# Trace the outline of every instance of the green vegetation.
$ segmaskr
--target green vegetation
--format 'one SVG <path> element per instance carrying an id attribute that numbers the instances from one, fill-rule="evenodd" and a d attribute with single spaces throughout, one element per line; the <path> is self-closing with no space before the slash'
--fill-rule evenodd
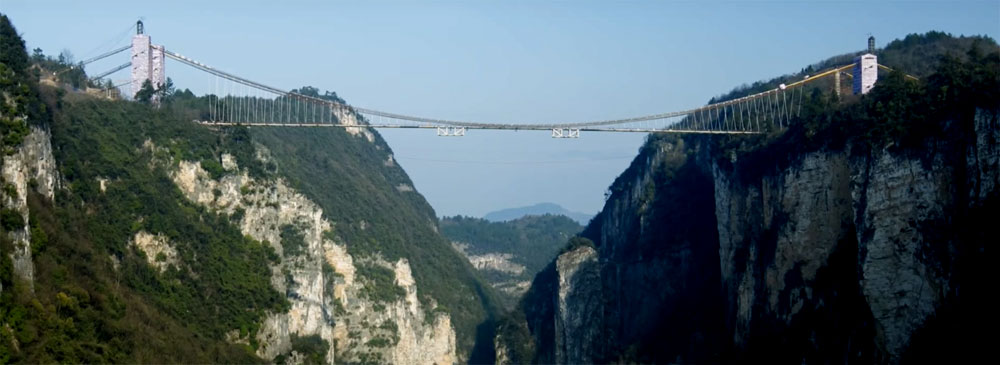
<path id="1" fill-rule="evenodd" d="M 202 168 L 207 171 L 212 179 L 219 179 L 226 173 L 222 166 L 220 162 L 214 159 L 209 158 L 207 159 L 203 159 L 200 164 Z"/>
<path id="2" fill-rule="evenodd" d="M 287 309 L 287 301 L 270 286 L 268 263 L 273 250 L 242 235 L 226 218 L 206 211 L 183 197 L 161 167 L 150 169 L 153 153 L 140 151 L 147 137 L 157 145 L 172 146 L 172 138 L 143 131 L 168 129 L 168 125 L 192 130 L 199 127 L 138 105 L 88 100 L 66 101 L 51 123 L 57 162 L 71 190 L 61 191 L 52 207 L 33 197 L 31 211 L 39 216 L 38 226 L 49 242 L 36 248 L 36 295 L 19 295 L 10 302 L 12 314 L 19 308 L 53 305 L 54 310 L 32 310 L 20 330 L 39 333 L 40 341 L 19 341 L 23 362 L 136 362 L 155 354 L 173 354 L 175 361 L 252 361 L 250 350 L 223 343 L 224 334 L 233 328 L 252 339 L 264 312 Z M 176 244 L 183 269 L 171 269 L 160 275 L 126 244 L 138 230 L 163 234 Z M 206 154 L 215 149 L 225 150 L 224 144 L 209 136 L 201 145 L 197 139 L 185 141 L 189 147 L 202 146 Z M 152 311 L 162 330 L 151 330 L 139 314 Z M 97 177 L 107 176 L 117 180 L 103 194 L 96 186 Z M 108 254 L 122 261 L 117 271 L 108 267 Z M 54 324 L 57 320 L 75 324 L 72 328 Z M 204 349 L 177 352 L 171 348 Z M 196 147 L 181 153 L 200 153 Z M 160 344 L 157 348 L 148 348 L 145 343 Z M 192 344 L 207 341 L 214 346 Z"/>
<path id="3" fill-rule="evenodd" d="M 911 35 L 903 42 L 892 42 L 885 52 L 904 63 L 921 63 L 918 55 L 911 52 L 911 47 L 935 49 L 940 56 L 926 56 L 922 64 L 932 64 L 933 73 L 925 75 L 918 81 L 907 78 L 899 71 L 881 75 L 875 88 L 863 97 L 848 96 L 839 101 L 830 90 L 813 89 L 804 104 L 800 115 L 785 132 L 746 138 L 720 138 L 714 141 L 721 152 L 717 161 L 724 166 L 731 164 L 726 156 L 733 153 L 740 158 L 747 171 L 764 171 L 766 165 L 784 166 L 794 161 L 794 156 L 822 149 L 841 150 L 849 144 L 864 147 L 851 150 L 854 155 L 887 148 L 895 152 L 923 154 L 928 142 L 935 138 L 968 138 L 974 134 L 973 117 L 979 107 L 989 110 L 1000 98 L 1000 48 L 991 40 L 979 38 L 942 38 L 940 33 L 931 32 L 924 36 Z M 745 178 L 754 178 L 752 173 Z"/>
<path id="4" fill-rule="evenodd" d="M 6 231 L 12 231 L 20 229 L 24 227 L 24 221 L 22 215 L 13 209 L 7 208 L 3 208 L 0 212 L 0 226 Z"/>
<path id="5" fill-rule="evenodd" d="M 469 255 L 498 254 L 512 254 L 511 262 L 524 266 L 525 270 L 520 274 L 491 270 L 480 270 L 480 274 L 495 287 L 503 283 L 509 284 L 513 281 L 529 281 L 550 261 L 555 257 L 561 247 L 572 237 L 584 228 L 565 215 L 528 216 L 505 222 L 491 222 L 483 219 L 459 216 L 441 218 L 441 233 L 451 241 L 468 245 L 466 250 Z M 498 291 L 508 309 L 517 301 L 518 296 Z"/>
<path id="6" fill-rule="evenodd" d="M 287 301 L 270 286 L 268 264 L 274 251 L 245 236 L 226 218 L 189 203 L 168 177 L 165 169 L 151 162 L 159 157 L 193 160 L 216 159 L 223 152 L 236 153 L 241 163 L 254 164 L 245 152 L 253 147 L 239 145 L 239 129 L 218 135 L 178 118 L 176 114 L 133 103 L 102 101 L 39 86 L 28 70 L 26 52 L 5 16 L 0 25 L 3 87 L 16 86 L 15 113 L 4 109 L 3 116 L 23 115 L 32 123 L 51 129 L 55 156 L 69 189 L 58 191 L 55 204 L 31 192 L 28 197 L 35 269 L 33 289 L 14 274 L 9 254 L 14 248 L 6 233 L 24 226 L 19 214 L 4 208 L 0 244 L 0 282 L 3 286 L 0 298 L 0 363 L 107 362 L 260 362 L 253 354 L 254 335 L 265 312 L 287 310 Z M 177 247 L 181 266 L 161 273 L 150 267 L 141 254 L 127 245 L 138 230 L 165 235 Z M 4 151 L 20 142 L 13 138 L 21 128 L 4 118 Z M 250 347 L 225 343 L 225 333 L 235 329 L 251 341 Z M 156 156 L 142 145 L 146 140 L 166 149 L 166 156 Z M 115 180 L 104 193 L 99 190 L 98 177 Z M 34 61 L 49 62 L 47 58 L 35 55 Z"/>
<path id="7" fill-rule="evenodd" d="M 357 273 L 365 283 L 361 294 L 366 298 L 373 301 L 382 303 L 391 302 L 401 299 L 405 296 L 405 292 L 402 288 L 395 284 L 396 277 L 394 271 L 379 265 L 368 263 L 356 263 Z"/>
<path id="8" fill-rule="evenodd" d="M 346 245 L 356 258 L 408 259 L 418 286 L 418 297 L 428 311 L 428 320 L 441 311 L 450 312 L 458 337 L 459 353 L 481 363 L 492 357 L 490 325 L 486 325 L 496 311 L 491 288 L 483 286 L 472 269 L 435 230 L 436 219 L 432 209 L 418 193 L 396 191 L 398 184 L 412 184 L 401 168 L 382 164 L 392 152 L 376 132 L 372 143 L 339 129 L 297 130 L 230 128 L 212 130 L 190 123 L 191 119 L 204 119 L 213 97 L 197 97 L 188 90 L 175 91 L 170 84 L 153 91 L 160 100 L 158 109 L 141 102 L 105 101 L 55 88 L 38 88 L 38 75 L 61 71 L 56 81 L 86 88 L 86 75 L 78 68 L 71 68 L 72 56 L 65 52 L 58 60 L 37 53 L 29 59 L 8 19 L 3 16 L 0 43 L 0 86 L 5 92 L 4 107 L 2 136 L 4 155 L 21 142 L 31 122 L 51 129 L 58 168 L 68 188 L 57 192 L 55 204 L 33 195 L 28 198 L 31 205 L 33 237 L 45 242 L 36 246 L 34 294 L 15 278 L 10 258 L 4 254 L 0 266 L 3 300 L 0 304 L 0 362 L 254 362 L 255 334 L 264 312 L 287 310 L 287 301 L 270 286 L 268 264 L 280 260 L 268 245 L 243 236 L 235 225 L 246 212 L 236 211 L 230 216 L 215 214 L 187 200 L 166 173 L 179 161 L 198 161 L 215 179 L 228 173 L 218 163 L 227 152 L 255 178 L 282 177 L 322 207 L 326 218 L 336 223 L 337 230 L 326 235 Z M 166 236 L 177 248 L 180 264 L 161 273 L 153 268 L 128 243 L 138 230 Z M 402 297 L 391 270 L 367 266 L 358 276 L 368 284 L 366 294 L 384 302 Z M 287 253 L 300 249 L 301 233 L 283 226 L 282 239 Z M 250 346 L 225 343 L 225 334 L 235 328 Z M 307 87 L 299 92 L 342 102 L 336 94 Z M 271 151 L 271 161 L 256 159 L 258 145 Z M 115 181 L 102 192 L 97 178 Z M 1 252 L 10 252 L 12 243 L 5 238 Z M 430 307 L 432 301 L 440 305 L 436 311 Z M 482 347 L 472 348 L 477 337 Z"/>
<path id="9" fill-rule="evenodd" d="M 285 224 L 280 227 L 280 234 L 284 257 L 291 257 L 300 255 L 306 252 L 306 243 L 304 237 L 304 235 L 298 227 L 290 224 Z"/>
<path id="10" fill-rule="evenodd" d="M 141 86 L 139 91 L 136 92 L 134 99 L 138 102 L 146 104 L 150 103 L 155 93 L 155 90 L 150 80 L 145 80 Z"/>
<path id="11" fill-rule="evenodd" d="M 336 229 L 326 236 L 346 245 L 348 252 L 357 259 L 380 257 L 390 263 L 403 258 L 408 259 L 417 287 L 417 296 L 431 321 L 436 314 L 431 307 L 431 299 L 450 314 L 456 333 L 458 354 L 470 354 L 470 361 L 485 362 L 492 359 L 492 325 L 484 324 L 497 313 L 497 300 L 492 288 L 480 281 L 471 265 L 450 247 L 450 243 L 435 231 L 437 220 L 432 208 L 418 193 L 400 192 L 394 188 L 400 184 L 412 185 L 405 172 L 396 165 L 388 166 L 384 163 L 393 151 L 373 129 L 374 141 L 369 143 L 364 136 L 356 136 L 341 128 L 300 129 L 294 128 L 253 128 L 249 139 L 270 150 L 272 169 L 288 180 L 291 185 L 323 209 L 324 217 L 335 224 Z M 394 282 L 374 268 L 359 276 L 377 275 L 366 289 L 375 298 L 399 298 Z M 315 88 L 305 87 L 299 92 L 331 100 L 340 99 L 331 92 L 321 93 Z M 481 347 L 473 347 L 478 340 Z"/>
<path id="12" fill-rule="evenodd" d="M 7 196 L 11 198 L 17 198 L 18 194 L 16 188 L 13 184 L 7 183 L 3 183 L 2 190 L 0 190 L 1 191 Z"/>
<path id="13" fill-rule="evenodd" d="M 25 117 L 37 117 L 44 112 L 37 100 L 35 86 L 29 79 L 27 75 L 28 59 L 22 40 L 6 15 L 0 14 L 0 161 L 14 151 L 14 147 L 20 144 L 29 131 Z"/>
<path id="14" fill-rule="evenodd" d="M 564 253 L 569 252 L 581 247 L 585 247 L 596 248 L 594 244 L 590 239 L 582 237 L 574 237 L 569 240 L 565 246 L 560 249 L 559 254 L 560 255 Z"/>
<path id="15" fill-rule="evenodd" d="M 292 335 L 292 351 L 305 355 L 304 364 L 326 364 L 325 359 L 330 347 L 328 343 L 318 335 L 300 336 L 296 335 Z M 278 363 L 276 358 L 276 363 Z"/>
<path id="16" fill-rule="evenodd" d="M 506 349 L 509 362 L 513 364 L 530 364 L 535 355 L 534 341 L 528 328 L 523 312 L 519 311 L 513 311 L 500 319 L 497 323 L 497 329 L 498 337 Z"/>

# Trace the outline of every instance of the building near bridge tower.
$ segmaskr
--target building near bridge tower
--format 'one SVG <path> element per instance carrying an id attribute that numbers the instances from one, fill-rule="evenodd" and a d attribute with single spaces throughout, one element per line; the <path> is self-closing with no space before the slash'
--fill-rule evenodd
<path id="1" fill-rule="evenodd" d="M 164 47 L 161 45 L 152 45 L 150 36 L 145 34 L 142 21 L 137 21 L 137 34 L 132 38 L 131 57 L 131 97 L 134 97 L 141 88 L 145 81 L 149 80 L 156 89 L 165 84 L 165 68 Z M 154 102 L 158 98 L 154 95 Z"/>
<path id="2" fill-rule="evenodd" d="M 854 59 L 853 80 L 853 94 L 867 94 L 873 87 L 878 77 L 878 67 L 877 56 L 874 54 L 875 50 L 874 43 L 874 37 L 869 37 L 868 42 L 868 52 L 859 56 Z"/>

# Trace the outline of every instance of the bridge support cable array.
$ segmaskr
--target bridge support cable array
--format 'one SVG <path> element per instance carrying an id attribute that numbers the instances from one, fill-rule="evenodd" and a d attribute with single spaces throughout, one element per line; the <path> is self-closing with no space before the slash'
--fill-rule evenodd
<path id="1" fill-rule="evenodd" d="M 89 64 L 111 56 L 116 55 L 130 49 L 132 45 L 128 45 L 104 53 L 87 59 L 73 65 L 68 68 L 58 72 L 59 74 L 78 68 L 82 68 Z M 99 77 L 92 77 L 91 79 L 95 80 L 107 75 L 115 72 L 129 66 L 126 66 L 114 69 L 114 70 L 104 73 Z"/>
<path id="2" fill-rule="evenodd" d="M 123 69 L 127 68 L 131 66 L 131 62 L 128 62 L 106 71 L 91 77 L 90 80 L 94 81 L 99 80 L 107 76 Z"/>
<path id="3" fill-rule="evenodd" d="M 550 130 L 552 138 L 579 138 L 581 132 L 607 132 L 737 134 L 757 134 L 776 128 L 786 128 L 791 120 L 801 114 L 806 84 L 838 73 L 851 68 L 853 64 L 835 68 L 813 76 L 758 93 L 724 101 L 715 102 L 698 108 L 630 118 L 574 123 L 496 123 L 460 121 L 418 117 L 350 106 L 336 99 L 284 90 L 253 81 L 216 69 L 165 49 L 166 56 L 210 75 L 209 109 L 197 122 L 214 125 L 279 126 L 287 127 L 396 128 L 435 129 L 438 136 L 464 136 L 468 130 L 484 129 L 495 130 Z"/>
<path id="4" fill-rule="evenodd" d="M 128 45 L 116 49 L 82 61 L 80 62 L 80 66 L 84 66 L 102 59 L 112 56 L 130 49 L 132 45 Z"/>

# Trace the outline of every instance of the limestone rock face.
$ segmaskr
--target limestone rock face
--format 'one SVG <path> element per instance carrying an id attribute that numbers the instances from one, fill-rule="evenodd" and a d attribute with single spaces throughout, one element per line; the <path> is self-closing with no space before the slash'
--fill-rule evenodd
<path id="1" fill-rule="evenodd" d="M 952 170 L 937 160 L 928 169 L 919 161 L 900 158 L 887 153 L 881 153 L 871 157 L 865 171 L 859 171 L 856 185 L 868 188 L 854 190 L 860 215 L 856 218 L 859 230 L 859 242 L 863 250 L 861 257 L 862 289 L 870 307 L 887 350 L 894 357 L 900 355 L 907 345 L 911 336 L 937 308 L 948 289 L 948 280 L 933 271 L 921 251 L 926 246 L 940 243 L 925 235 L 919 227 L 933 220 L 945 218 L 946 203 L 950 198 L 948 188 Z"/>
<path id="2" fill-rule="evenodd" d="M 557 363 L 574 364 L 594 363 L 591 354 L 592 344 L 598 340 L 602 325 L 601 321 L 602 299 L 600 281 L 600 269 L 597 252 L 590 246 L 582 246 L 558 256 L 556 263 L 556 270 L 558 274 L 558 299 L 556 320 L 555 355 Z"/>
<path id="3" fill-rule="evenodd" d="M 292 336 L 317 335 L 330 344 L 327 362 L 358 362 L 364 359 L 385 361 L 390 363 L 447 364 L 456 362 L 455 333 L 448 314 L 438 313 L 431 319 L 424 318 L 429 308 L 423 308 L 416 295 L 416 285 L 406 259 L 391 263 L 377 258 L 363 258 L 366 264 L 382 266 L 393 271 L 396 277 L 396 283 L 406 294 L 402 299 L 389 303 L 375 303 L 360 295 L 365 283 L 357 275 L 357 258 L 350 256 L 342 243 L 336 241 L 336 224 L 325 219 L 321 208 L 291 187 L 282 179 L 260 180 L 250 177 L 246 171 L 240 170 L 231 156 L 223 155 L 223 168 L 231 171 L 218 180 L 213 180 L 198 162 L 180 161 L 172 175 L 174 182 L 189 199 L 216 211 L 240 217 L 239 224 L 243 233 L 270 244 L 283 260 L 272 267 L 271 285 L 280 292 L 286 293 L 292 309 L 285 313 L 271 313 L 264 321 L 257 335 L 260 346 L 256 353 L 267 360 L 292 351 Z M 286 241 L 281 232 L 293 229 L 301 234 L 302 242 Z M 267 159 L 267 151 L 258 151 L 258 158 Z M 388 341 L 388 345 L 377 344 L 376 338 Z"/>
<path id="4" fill-rule="evenodd" d="M 494 338 L 495 358 L 495 365 L 507 365 L 512 364 L 510 357 L 510 350 L 507 346 L 501 334 L 499 334 Z"/>
<path id="5" fill-rule="evenodd" d="M 2 253 L 10 256 L 13 262 L 13 270 L 16 275 L 33 286 L 34 276 L 34 266 L 31 255 L 31 235 L 29 227 L 29 211 L 27 200 L 30 189 L 51 200 L 54 199 L 55 190 L 60 187 L 60 179 L 52 151 L 50 132 L 46 129 L 31 125 L 30 132 L 16 149 L 15 153 L 4 157 L 2 169 L 3 182 L 12 186 L 15 194 L 8 195 L 6 191 L 0 191 L 0 200 L 4 209 L 12 209 L 20 213 L 25 223 L 23 228 L 8 233 L 14 242 L 14 252 Z"/>
<path id="6" fill-rule="evenodd" d="M 366 123 L 359 121 L 358 115 L 352 110 L 348 108 L 338 108 L 333 108 L 333 114 L 337 119 L 340 124 L 353 126 L 356 125 L 362 125 Z M 374 142 L 374 136 L 367 128 L 359 127 L 346 127 L 345 130 L 352 135 L 364 137 L 368 142 Z"/>
<path id="7" fill-rule="evenodd" d="M 984 255 L 981 239 L 989 241 L 994 228 L 981 226 L 995 213 L 1000 181 L 1000 121 L 996 110 L 978 110 L 970 132 L 926 140 L 923 147 L 874 146 L 863 140 L 806 152 L 778 148 L 776 153 L 721 158 L 709 149 L 719 145 L 704 137 L 652 137 L 630 168 L 613 183 L 604 209 L 582 234 L 595 242 L 597 256 L 563 254 L 553 264 L 555 269 L 536 276 L 523 308 L 536 349 L 537 362 L 719 362 L 723 353 L 735 360 L 767 359 L 791 363 L 830 362 L 897 363 L 940 338 L 937 328 L 953 329 L 950 319 L 970 320 L 955 313 L 960 293 L 984 279 L 967 277 L 983 270 L 972 257 Z M 602 283 L 596 290 L 575 279 L 592 264 L 601 268 L 592 280 Z M 602 322 L 602 328 L 577 327 L 579 317 Z"/>
<path id="8" fill-rule="evenodd" d="M 716 240 L 714 207 L 712 201 L 711 172 L 700 165 L 706 151 L 679 138 L 647 144 L 631 167 L 614 182 L 604 209 L 581 235 L 595 242 L 596 249 L 583 246 L 562 255 L 536 278 L 525 299 L 524 310 L 528 328 L 535 341 L 534 361 L 541 363 L 618 362 L 658 362 L 653 358 L 639 359 L 622 356 L 630 352 L 658 351 L 666 362 L 711 362 L 711 358 L 699 354 L 712 352 L 703 348 L 721 334 L 723 315 L 718 275 L 718 246 Z M 681 178 L 673 180 L 667 178 L 672 174 Z"/>
<path id="9" fill-rule="evenodd" d="M 719 237 L 719 254 L 722 279 L 729 292 L 727 297 L 736 298 L 729 304 L 735 343 L 742 343 L 748 335 L 756 306 L 764 303 L 764 310 L 787 324 L 812 297 L 810 286 L 788 288 L 789 281 L 811 283 L 838 244 L 851 233 L 844 228 L 849 225 L 852 212 L 849 172 L 845 155 L 816 152 L 805 155 L 800 165 L 786 170 L 779 174 L 761 177 L 759 181 L 744 185 L 717 169 L 715 173 L 716 207 Z M 774 257 L 761 258 L 759 252 L 764 245 L 773 246 Z"/>
<path id="10" fill-rule="evenodd" d="M 954 295 L 952 280 L 957 234 L 952 218 L 981 203 L 996 192 L 999 136 L 996 114 L 980 111 L 975 119 L 976 133 L 974 143 L 930 141 L 920 154 L 899 153 L 886 148 L 858 153 L 850 145 L 842 151 L 823 150 L 806 154 L 780 171 L 748 177 L 745 169 L 714 168 L 721 269 L 728 299 L 728 322 L 736 347 L 759 352 L 762 347 L 750 345 L 754 338 L 773 336 L 782 328 L 809 328 L 809 332 L 784 336 L 813 336 L 801 346 L 798 361 L 819 360 L 823 351 L 848 354 L 847 359 L 896 362 L 908 350 L 913 337 L 939 309 L 948 295 Z"/>
<path id="11" fill-rule="evenodd" d="M 476 255 L 468 253 L 468 245 L 460 242 L 452 242 L 452 247 L 465 256 L 474 267 L 479 270 L 490 270 L 519 275 L 524 272 L 525 267 L 512 261 L 514 255 L 507 253 L 488 253 L 480 255 Z"/>
<path id="12" fill-rule="evenodd" d="M 170 265 L 179 266 L 180 263 L 177 251 L 173 244 L 165 237 L 161 235 L 153 235 L 145 231 L 141 231 L 136 233 L 134 237 L 130 243 L 144 253 L 147 261 L 150 265 L 155 267 L 161 272 L 165 271 Z"/>

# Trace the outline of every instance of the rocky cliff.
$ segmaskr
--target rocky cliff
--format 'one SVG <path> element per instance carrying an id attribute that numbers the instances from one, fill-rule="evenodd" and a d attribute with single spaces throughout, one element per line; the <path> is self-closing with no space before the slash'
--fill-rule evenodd
<path id="1" fill-rule="evenodd" d="M 270 243 L 283 259 L 271 267 L 271 284 L 285 295 L 292 304 L 288 312 L 269 314 L 255 339 L 261 344 L 256 353 L 266 359 L 293 355 L 292 338 L 316 335 L 333 346 L 326 356 L 327 363 L 342 362 L 384 361 L 394 363 L 448 364 L 456 362 L 455 333 L 448 315 L 422 307 L 416 296 L 416 288 L 408 261 L 404 258 L 394 262 L 369 258 L 369 263 L 392 271 L 397 285 L 406 292 L 404 296 L 387 304 L 361 295 L 367 280 L 358 276 L 355 261 L 334 233 L 334 224 L 324 218 L 322 209 L 280 179 L 265 181 L 251 178 L 245 170 L 241 171 L 232 155 L 222 155 L 222 167 L 230 172 L 216 181 L 197 163 L 182 160 L 171 175 L 175 183 L 190 200 L 208 208 L 230 215 L 236 214 L 241 232 L 258 240 Z M 262 150 L 258 157 L 267 160 L 268 154 Z M 433 318 L 425 318 L 430 311 L 436 314 Z M 155 149 L 150 142 L 148 148 Z"/>
<path id="2" fill-rule="evenodd" d="M 13 273 L 31 286 L 34 281 L 34 265 L 32 260 L 31 235 L 29 220 L 28 195 L 32 191 L 52 200 L 60 182 L 52 152 L 49 130 L 33 125 L 19 146 L 15 146 L 14 153 L 3 158 L 2 173 L 3 190 L 0 194 L 3 210 L 16 212 L 21 217 L 23 223 L 20 228 L 6 232 L 13 243 L 13 252 L 1 253 L 9 256 L 13 262 Z"/>
<path id="3" fill-rule="evenodd" d="M 930 141 L 921 153 L 911 154 L 884 148 L 862 153 L 850 148 L 804 153 L 786 166 L 763 172 L 751 166 L 697 158 L 710 143 L 696 138 L 662 138 L 649 143 L 650 152 L 641 169 L 617 190 L 595 224 L 588 228 L 597 245 L 597 256 L 582 260 L 576 250 L 559 255 L 553 277 L 538 276 L 525 303 L 526 325 L 536 337 L 535 361 L 565 363 L 622 360 L 698 362 L 743 359 L 776 359 L 787 362 L 845 361 L 898 362 L 912 351 L 914 338 L 927 329 L 930 319 L 943 316 L 944 303 L 959 301 L 958 287 L 975 287 L 970 278 L 959 279 L 963 265 L 972 265 L 967 256 L 982 253 L 982 242 L 954 231 L 959 226 L 985 233 L 988 228 L 972 226 L 970 212 L 996 212 L 1000 135 L 996 110 L 978 110 L 975 119 L 975 138 L 969 145 L 954 141 Z M 566 273 L 590 272 L 591 280 L 568 280 Z"/>
<path id="4" fill-rule="evenodd" d="M 549 274 L 544 271 L 534 281 L 522 304 L 528 327 L 536 339 L 535 360 L 540 363 L 569 361 L 563 353 L 597 362 L 621 361 L 710 361 L 717 350 L 710 347 L 717 342 L 723 330 L 718 252 L 711 174 L 706 163 L 708 156 L 705 146 L 676 137 L 647 143 L 629 170 L 612 185 L 612 195 L 604 209 L 583 233 L 596 246 L 588 260 L 578 260 L 579 248 L 560 254 Z M 589 272 L 589 280 L 565 280 L 566 273 Z M 587 335 L 572 342 L 560 342 L 560 337 L 568 332 Z M 582 325 L 597 326 L 583 331 L 574 329 Z M 579 308 L 585 310 L 584 315 L 571 313 Z M 578 262 L 586 263 L 587 268 L 576 268 Z M 569 322 L 563 318 L 579 318 Z"/>
<path id="5" fill-rule="evenodd" d="M 344 211 L 331 213 L 276 171 L 283 168 L 265 145 L 247 140 L 237 145 L 221 142 L 211 133 L 230 139 L 232 131 L 191 130 L 192 125 L 161 124 L 184 132 L 144 133 L 139 126 L 122 135 L 110 132 L 136 115 L 151 113 L 147 108 L 133 104 L 109 113 L 111 102 L 98 102 L 84 97 L 65 103 L 55 115 L 54 130 L 35 126 L 3 161 L 5 227 L 17 216 L 17 227 L 5 228 L 4 255 L 9 255 L 11 279 L 5 269 L 2 283 L 26 286 L 0 294 L 12 299 L 0 312 L 7 327 L 1 334 L 5 345 L 15 345 L 14 358 L 47 359 L 31 322 L 25 323 L 21 311 L 31 304 L 35 270 L 33 235 L 53 237 L 40 251 L 44 262 L 41 298 L 59 303 L 90 303 L 85 285 L 114 288 L 115 296 L 129 295 L 129 309 L 162 306 L 175 315 L 201 317 L 203 322 L 189 324 L 194 331 L 217 332 L 207 343 L 226 342 L 230 345 L 213 354 L 177 354 L 170 358 L 197 361 L 208 359 L 254 359 L 245 355 L 282 363 L 397 363 L 448 364 L 469 361 L 476 333 L 464 327 L 461 341 L 450 308 L 439 305 L 440 292 L 428 288 L 428 269 L 452 272 L 451 280 L 470 280 L 447 288 L 459 301 L 445 297 L 467 325 L 488 309 L 490 291 L 482 289 L 463 260 L 439 235 L 421 236 L 397 243 L 417 251 L 407 255 L 378 242 L 397 231 L 381 210 L 363 211 L 352 222 L 342 218 Z M 84 276 L 100 284 L 66 284 L 65 251 L 88 250 L 84 257 L 99 269 Z M 400 168 L 385 165 L 397 176 L 372 175 L 389 187 L 380 193 L 423 202 L 415 192 L 390 188 L 400 183 Z M 199 335 L 175 328 L 171 318 L 158 315 L 158 325 L 183 336 L 170 341 L 197 343 Z M 79 320 L 80 312 L 53 308 L 36 312 L 28 318 L 65 315 L 67 320 L 94 321 L 95 314 Z M 191 154 L 178 153 L 178 146 L 203 146 L 219 152 L 216 158 L 190 158 Z M 375 134 L 338 130 L 350 142 L 372 145 Z M 424 226 L 407 232 L 435 232 L 433 213 L 413 216 Z M 432 260 L 418 256 L 434 248 L 451 255 Z M 130 327 L 124 338 L 157 336 L 157 332 L 136 332 Z M 174 118 L 169 112 L 153 112 L 153 124 Z M 205 320 L 222 311 L 243 320 Z M 110 304 L 86 304 L 90 311 L 99 311 Z M 90 339 L 97 335 L 73 330 L 72 335 Z M 70 183 L 63 189 L 60 171 L 67 174 Z M 53 155 L 53 144 L 59 144 L 60 164 Z M 478 352 L 492 356 L 491 342 Z M 159 344 L 150 354 L 166 350 L 171 345 Z M 245 250 L 258 252 L 242 263 Z M 148 358 L 141 354 L 106 359 Z M 87 246 L 94 242 L 106 242 L 107 248 Z M 108 320 L 132 321 L 136 319 L 111 316 Z M 244 303 L 232 300 L 241 296 L 253 297 Z M 363 189 L 355 180 L 348 191 Z M 241 138 L 249 137 L 245 130 L 234 132 Z M 243 275 L 218 281 L 220 275 Z M 200 295 L 185 291 L 199 286 Z M 363 195 L 347 195 L 348 199 L 367 198 Z M 482 306 L 469 308 L 464 302 L 472 302 Z M 118 347 L 107 356 L 120 356 Z M 270 287 L 253 287 L 260 281 Z M 184 227 L 185 222 L 204 225 Z M 73 228 L 78 237 L 66 235 Z M 386 148 L 370 145 L 375 152 Z"/>
<path id="6" fill-rule="evenodd" d="M 507 360 L 538 363 L 607 362 L 731 362 L 764 361 L 784 363 L 849 362 L 899 363 L 908 359 L 972 359 L 986 350 L 982 320 L 987 314 L 988 262 L 982 257 L 998 231 L 989 220 L 1000 212 L 999 101 L 995 92 L 999 84 L 996 54 L 973 61 L 945 63 L 922 89 L 894 74 L 865 99 L 830 103 L 818 90 L 811 101 L 822 105 L 785 130 L 757 138 L 651 136 L 631 166 L 613 183 L 605 207 L 581 235 L 594 241 L 596 257 L 581 260 L 579 250 L 566 251 L 536 277 L 521 306 L 522 319 L 510 318 L 497 341 Z M 515 343 L 503 337 L 531 336 L 533 347 L 520 358 L 513 357 Z M 593 280 L 567 280 L 564 273 L 592 272 Z M 579 336 L 567 342 L 569 332 Z"/>

